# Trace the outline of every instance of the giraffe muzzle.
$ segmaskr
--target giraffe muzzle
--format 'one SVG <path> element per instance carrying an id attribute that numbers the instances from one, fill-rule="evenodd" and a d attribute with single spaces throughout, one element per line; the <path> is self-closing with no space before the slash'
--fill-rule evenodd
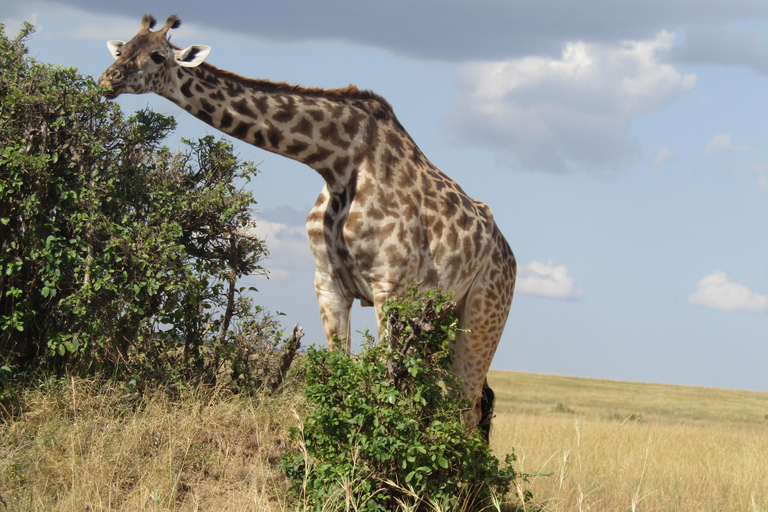
<path id="1" fill-rule="evenodd" d="M 123 79 L 123 74 L 120 69 L 110 68 L 105 71 L 100 78 L 99 83 L 103 86 L 110 88 L 112 90 L 105 93 L 105 97 L 112 99 L 118 96 L 121 92 L 121 83 Z"/>

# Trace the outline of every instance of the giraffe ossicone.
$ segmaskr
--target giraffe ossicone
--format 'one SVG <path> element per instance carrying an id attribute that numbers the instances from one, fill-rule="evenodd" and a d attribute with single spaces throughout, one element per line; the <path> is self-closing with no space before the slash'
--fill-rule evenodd
<path id="1" fill-rule="evenodd" d="M 382 305 L 390 297 L 413 285 L 454 293 L 460 325 L 467 330 L 456 337 L 456 361 L 452 370 L 464 380 L 464 393 L 475 405 L 463 418 L 471 429 L 488 415 L 492 394 L 487 388 L 486 375 L 508 317 L 516 276 L 516 260 L 486 205 L 467 196 L 457 183 L 437 169 L 424 155 L 396 118 L 390 104 L 377 94 L 351 86 L 340 89 L 318 89 L 247 78 L 214 67 L 205 62 L 211 47 L 195 45 L 182 50 L 169 43 L 168 31 L 181 25 L 177 16 L 171 16 L 160 30 L 152 31 L 156 19 L 145 14 L 138 33 L 130 42 L 111 41 L 107 44 L 116 61 L 103 73 L 100 81 L 115 97 L 122 93 L 157 93 L 206 123 L 234 137 L 271 152 L 305 163 L 321 175 L 326 183 L 307 219 L 307 229 L 316 269 L 315 286 L 327 342 L 333 347 L 334 337 L 344 341 L 348 352 L 350 307 L 355 299 L 375 309 L 379 334 L 384 324 Z"/>

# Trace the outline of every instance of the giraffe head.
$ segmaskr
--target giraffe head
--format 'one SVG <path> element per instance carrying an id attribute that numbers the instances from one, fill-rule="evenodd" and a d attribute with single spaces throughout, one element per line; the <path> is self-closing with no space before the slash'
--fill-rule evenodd
<path id="1" fill-rule="evenodd" d="M 121 41 L 108 41 L 107 46 L 116 60 L 101 76 L 100 83 L 112 89 L 108 97 L 113 98 L 122 93 L 140 94 L 150 92 L 161 94 L 169 85 L 175 73 L 174 68 L 178 66 L 187 67 L 197 67 L 210 53 L 211 47 L 200 45 L 194 45 L 182 50 L 169 43 L 168 31 L 180 26 L 181 20 L 174 15 L 170 16 L 163 27 L 155 32 L 151 31 L 157 20 L 152 16 L 146 13 L 142 19 L 140 32 L 128 43 Z"/>

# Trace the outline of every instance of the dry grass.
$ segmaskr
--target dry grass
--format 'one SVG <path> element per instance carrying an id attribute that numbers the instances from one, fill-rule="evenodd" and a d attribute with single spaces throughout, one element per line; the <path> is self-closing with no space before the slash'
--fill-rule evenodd
<path id="1" fill-rule="evenodd" d="M 286 484 L 276 467 L 293 421 L 291 411 L 299 397 L 295 394 L 257 400 L 216 391 L 196 392 L 170 404 L 161 392 L 140 399 L 121 389 L 91 382 L 74 381 L 67 385 L 25 393 L 24 406 L 27 412 L 17 420 L 3 424 L 0 439 L 0 496 L 5 510 L 73 511 L 122 510 L 131 511 L 194 510 L 280 510 Z"/>
<path id="2" fill-rule="evenodd" d="M 171 403 L 161 392 L 140 398 L 117 386 L 77 380 L 44 386 L 24 393 L 22 416 L 0 423 L 0 511 L 302 511 L 302 506 L 286 499 L 287 482 L 276 467 L 288 440 L 288 428 L 296 424 L 291 411 L 304 407 L 296 391 L 274 397 L 250 398 L 217 391 L 191 392 Z M 530 478 L 535 501 L 526 507 L 533 511 L 768 511 L 768 394 L 580 379 L 492 371 L 489 380 L 498 397 L 492 444 L 500 458 L 513 447 L 518 457 L 518 469 L 551 473 Z"/>
<path id="3" fill-rule="evenodd" d="M 498 392 L 492 444 L 499 456 L 514 448 L 523 472 L 543 471 L 551 475 L 531 478 L 531 487 L 539 508 L 548 511 L 751 511 L 768 511 L 768 394 L 726 390 L 580 379 L 493 371 L 488 382 Z"/>

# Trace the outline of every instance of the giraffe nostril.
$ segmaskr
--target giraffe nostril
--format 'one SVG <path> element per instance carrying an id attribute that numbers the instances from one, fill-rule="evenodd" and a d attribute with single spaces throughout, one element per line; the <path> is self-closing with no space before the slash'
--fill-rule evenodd
<path id="1" fill-rule="evenodd" d="M 118 69 L 107 69 L 102 75 L 100 79 L 100 83 L 104 85 L 109 85 L 122 79 L 122 72 Z"/>

